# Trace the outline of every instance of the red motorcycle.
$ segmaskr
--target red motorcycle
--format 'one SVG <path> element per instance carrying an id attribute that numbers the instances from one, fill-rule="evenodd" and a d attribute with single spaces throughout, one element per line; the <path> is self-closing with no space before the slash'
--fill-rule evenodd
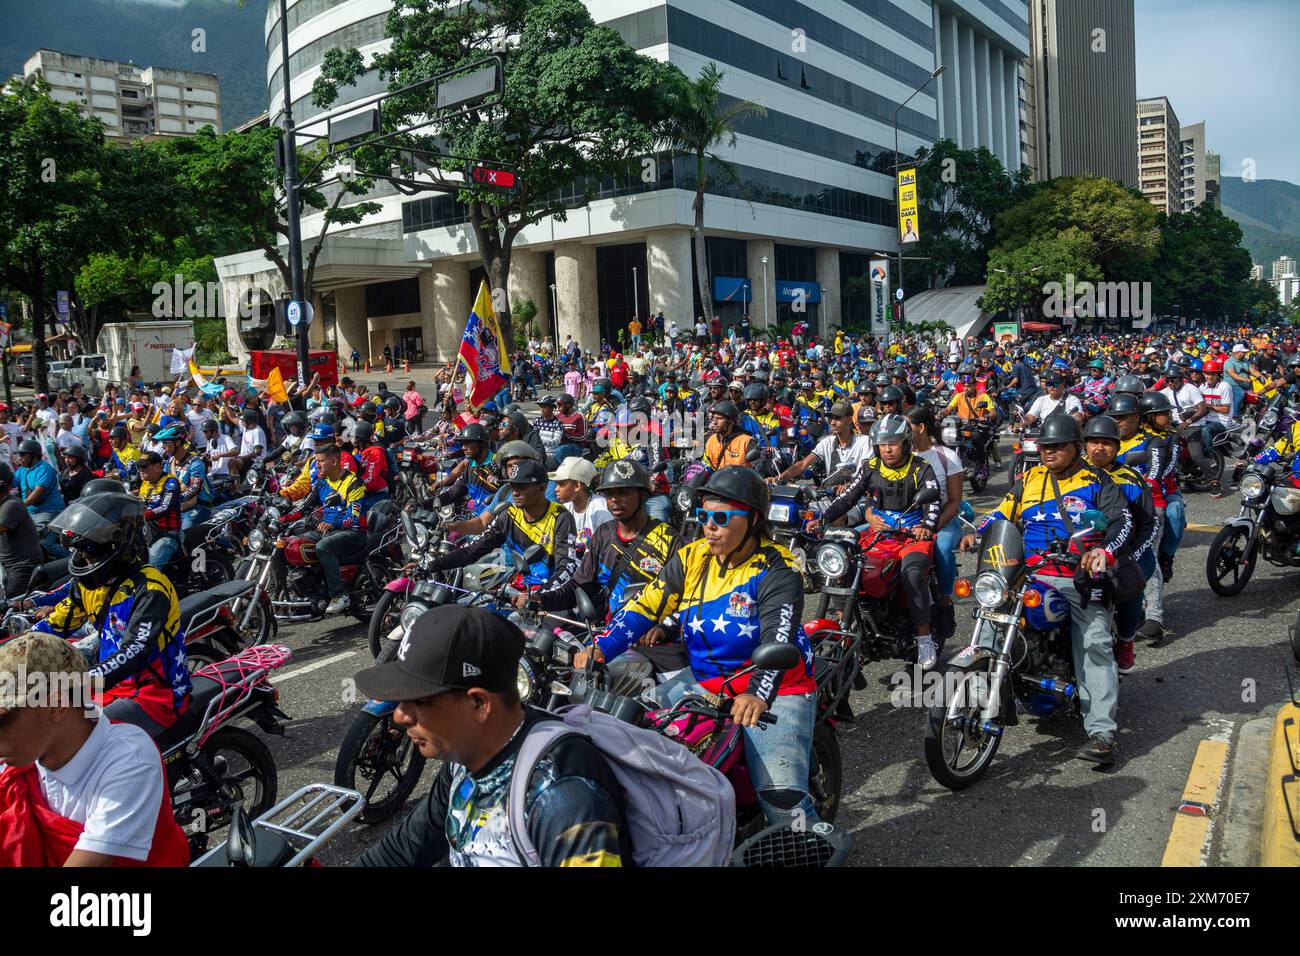
<path id="1" fill-rule="evenodd" d="M 821 542 L 813 549 L 809 568 L 818 592 L 811 606 L 811 618 L 804 626 L 815 647 L 837 640 L 847 648 L 851 644 L 860 661 L 901 659 L 913 664 L 917 661 L 917 641 L 902 587 L 902 565 L 900 551 L 911 539 L 908 530 L 861 531 L 845 528 L 827 529 Z M 908 511 L 918 511 L 939 499 L 938 490 L 922 489 Z M 930 575 L 931 599 L 937 597 L 933 564 Z M 859 673 L 855 679 L 855 689 L 865 689 L 865 681 Z M 833 656 L 842 665 L 842 653 Z M 829 656 L 818 649 L 818 656 Z"/>

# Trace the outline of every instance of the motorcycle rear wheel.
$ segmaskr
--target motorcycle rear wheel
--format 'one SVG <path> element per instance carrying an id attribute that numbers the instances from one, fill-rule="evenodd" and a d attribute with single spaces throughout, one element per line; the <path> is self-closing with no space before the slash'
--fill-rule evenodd
<path id="1" fill-rule="evenodd" d="M 1229 525 L 1221 529 L 1212 542 L 1207 555 L 1206 566 L 1207 579 L 1211 589 L 1220 596 L 1232 596 L 1243 590 L 1253 574 L 1259 551 L 1258 544 L 1253 548 L 1245 564 L 1240 563 L 1240 555 L 1250 536 L 1250 531 L 1244 527 Z"/>
<path id="2" fill-rule="evenodd" d="M 833 728 L 824 722 L 815 727 L 812 742 L 814 764 L 810 769 L 808 791 L 820 819 L 828 823 L 833 822 L 839 808 L 842 788 L 842 754 Z"/>
<path id="3" fill-rule="evenodd" d="M 1300 613 L 1298 613 L 1294 624 L 1291 629 L 1290 636 L 1290 644 L 1292 651 L 1297 663 L 1300 663 Z"/>
<path id="4" fill-rule="evenodd" d="M 238 794 L 234 804 L 214 793 L 211 804 L 203 806 L 208 822 L 216 818 L 221 822 L 205 827 L 204 833 L 209 834 L 227 825 L 235 804 L 241 804 L 249 818 L 256 818 L 274 805 L 277 797 L 278 780 L 275 762 L 268 748 L 256 735 L 239 727 L 227 726 L 217 730 L 202 747 L 203 754 L 215 764 L 224 763 L 223 786 L 234 787 Z M 193 784 L 186 780 L 173 785 L 173 802 Z"/>
<path id="5" fill-rule="evenodd" d="M 958 792 L 977 783 L 988 770 L 1000 744 L 1000 738 L 968 726 L 957 727 L 947 720 L 947 704 L 932 707 L 928 710 L 924 746 L 926 762 L 935 780 L 948 789 Z M 965 670 L 957 684 L 956 694 L 964 695 L 963 700 L 976 702 L 962 708 L 961 715 L 971 724 L 978 723 L 982 700 L 987 699 L 988 665 Z M 969 742 L 973 745 L 974 755 L 967 761 L 961 760 Z"/>
<path id="6" fill-rule="evenodd" d="M 370 617 L 368 627 L 368 646 L 373 658 L 379 658 L 387 642 L 385 637 L 397 624 L 407 599 L 407 594 L 386 590 L 379 598 Z"/>

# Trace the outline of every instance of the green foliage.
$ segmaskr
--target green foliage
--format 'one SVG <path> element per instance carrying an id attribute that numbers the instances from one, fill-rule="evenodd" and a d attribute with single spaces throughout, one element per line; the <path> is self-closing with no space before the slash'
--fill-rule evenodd
<path id="1" fill-rule="evenodd" d="M 196 360 L 201 365 L 211 365 L 228 364 L 234 360 L 227 350 L 227 335 L 225 319 L 217 318 L 195 319 Z"/>
<path id="2" fill-rule="evenodd" d="M 1168 314 L 1176 304 L 1181 314 L 1193 316 L 1198 313 L 1205 318 L 1241 315 L 1250 304 L 1250 254 L 1243 248 L 1241 228 L 1232 220 L 1210 206 L 1202 205 L 1188 213 L 1161 217 L 1162 244 L 1160 253 L 1149 272 L 1156 314 Z"/>
<path id="3" fill-rule="evenodd" d="M 915 155 L 921 216 L 921 240 L 906 254 L 929 257 L 929 261 L 906 263 L 908 276 L 922 275 L 923 283 L 908 280 L 908 287 L 934 288 L 943 285 L 976 285 L 984 282 L 986 266 L 994 240 L 995 218 L 1029 195 L 1029 176 L 1027 168 L 1010 175 L 988 148 L 959 149 L 951 139 L 943 139 L 930 149 L 920 148 Z"/>
<path id="4" fill-rule="evenodd" d="M 392 45 L 367 63 L 357 49 L 328 50 L 312 94 L 313 104 L 328 108 L 365 70 L 374 69 L 394 90 L 498 52 L 504 63 L 504 97 L 498 105 L 477 107 L 456 116 L 437 118 L 434 84 L 390 98 L 382 103 L 382 124 L 385 131 L 412 130 L 355 151 L 358 169 L 382 177 L 395 165 L 403 172 L 403 190 L 451 193 L 467 206 L 482 262 L 493 288 L 507 288 L 510 250 L 520 230 L 551 215 L 563 222 L 569 209 L 585 204 L 604 177 L 623 173 L 629 158 L 654 147 L 654 125 L 664 113 L 663 99 L 679 70 L 637 53 L 612 29 L 597 25 L 580 0 L 502 0 L 488 4 L 463 4 L 455 0 L 395 0 L 385 26 Z M 463 180 L 466 157 L 516 170 L 521 186 L 510 197 Z M 508 313 L 500 316 L 505 334 L 511 336 L 512 320 Z M 416 157 L 428 176 L 414 183 Z"/>
<path id="5" fill-rule="evenodd" d="M 531 298 L 516 302 L 511 305 L 511 313 L 517 327 L 523 330 L 525 337 L 538 334 L 534 320 L 539 310 Z"/>
<path id="6" fill-rule="evenodd" d="M 978 301 L 979 308 L 988 313 L 1037 306 L 1043 300 L 1045 283 L 1057 283 L 1065 287 L 1068 275 L 1073 275 L 1076 283 L 1085 281 L 1096 282 L 1103 278 L 1102 270 L 1095 260 L 1095 245 L 1089 236 L 1076 227 L 1068 227 L 1055 236 L 1037 236 L 1020 245 L 996 248 L 989 257 L 986 292 Z"/>

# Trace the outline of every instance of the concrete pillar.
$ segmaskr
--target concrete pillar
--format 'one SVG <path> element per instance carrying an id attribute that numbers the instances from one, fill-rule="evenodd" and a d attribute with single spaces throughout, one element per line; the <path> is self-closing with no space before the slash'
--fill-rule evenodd
<path id="1" fill-rule="evenodd" d="M 944 115 L 944 135 L 961 145 L 963 141 L 963 121 L 961 84 L 961 70 L 963 65 L 960 58 L 960 46 L 958 40 L 958 22 L 952 14 L 941 13 L 942 62 L 947 69 L 939 78 L 946 97 L 941 107 Z"/>
<path id="2" fill-rule="evenodd" d="M 990 106 L 992 114 L 991 125 L 992 133 L 989 150 L 1007 167 L 1005 124 L 1009 121 L 1006 112 L 1006 100 L 1004 87 L 1005 73 L 1003 66 L 1003 54 L 1001 48 L 990 48 L 990 85 L 991 89 Z"/>
<path id="3" fill-rule="evenodd" d="M 958 24 L 958 31 L 960 50 L 960 86 L 962 125 L 962 140 L 957 144 L 962 148 L 976 148 L 979 144 L 977 100 L 977 91 L 975 37 L 972 28 Z"/>
<path id="4" fill-rule="evenodd" d="M 694 277 L 691 249 L 691 230 L 684 228 L 667 228 L 651 231 L 646 237 L 646 264 L 649 302 L 646 315 L 653 315 L 662 309 L 666 328 L 675 319 L 680 330 L 693 329 L 694 317 L 692 313 Z"/>
<path id="5" fill-rule="evenodd" d="M 990 45 L 987 37 L 981 35 L 976 40 L 976 58 L 975 65 L 977 82 L 976 86 L 977 98 L 979 146 L 993 149 L 990 68 Z"/>
<path id="6" fill-rule="evenodd" d="M 433 361 L 444 362 L 455 359 L 473 302 L 469 285 L 470 263 L 443 259 L 434 262 L 430 271 L 432 275 L 432 334 L 426 341 L 426 355 Z M 423 288 L 422 284 L 422 321 L 423 317 Z"/>
<path id="7" fill-rule="evenodd" d="M 308 331 L 308 349 L 316 350 L 322 348 L 327 334 L 326 324 L 321 295 L 317 293 L 313 293 L 311 300 L 313 312 L 313 319 Z"/>
<path id="8" fill-rule="evenodd" d="M 752 300 L 750 304 L 751 325 L 755 328 L 763 328 L 777 323 L 777 313 L 775 291 L 775 266 L 774 241 L 769 239 L 749 239 L 747 243 L 747 271 L 751 286 Z M 767 260 L 765 282 L 765 269 L 762 260 L 765 256 Z"/>
<path id="9" fill-rule="evenodd" d="M 533 321 L 538 330 L 539 338 L 554 334 L 551 318 L 551 295 L 547 284 L 544 253 L 528 249 L 515 248 L 512 252 L 510 271 L 508 279 L 508 298 L 511 306 L 526 299 L 531 299 L 538 309 Z"/>
<path id="10" fill-rule="evenodd" d="M 818 247 L 816 251 L 816 278 L 821 287 L 821 301 L 818 307 L 819 324 L 822 335 L 833 335 L 834 327 L 841 325 L 841 283 L 839 249 L 834 247 Z"/>
<path id="11" fill-rule="evenodd" d="M 241 364 L 248 359 L 248 351 L 244 344 L 239 327 L 240 318 L 239 313 L 241 294 L 243 287 L 239 280 L 222 282 L 222 304 L 225 314 L 227 337 L 227 351 Z"/>
<path id="12" fill-rule="evenodd" d="M 351 353 L 355 347 L 360 353 L 363 361 L 374 358 L 369 354 L 368 319 L 364 284 L 337 289 L 335 293 L 335 313 L 338 330 L 337 344 L 344 361 L 350 365 Z"/>
<path id="13" fill-rule="evenodd" d="M 572 336 L 583 349 L 598 350 L 600 343 L 600 325 L 597 305 L 598 299 L 596 275 L 596 246 L 571 241 L 555 247 L 555 274 L 558 303 L 558 343 L 561 347 L 567 336 Z"/>
<path id="14" fill-rule="evenodd" d="M 1009 56 L 1004 56 L 1003 62 L 1005 109 L 1007 120 L 1005 131 L 1006 144 L 1005 148 L 1008 156 L 1006 168 L 1013 173 L 1019 170 L 1021 165 L 1021 143 L 1018 70 L 1017 60 Z"/>
<path id="15" fill-rule="evenodd" d="M 421 335 L 423 344 L 424 361 L 433 361 L 437 355 L 435 346 L 436 334 L 435 309 L 435 286 L 432 268 L 422 268 L 417 275 L 419 287 Z"/>

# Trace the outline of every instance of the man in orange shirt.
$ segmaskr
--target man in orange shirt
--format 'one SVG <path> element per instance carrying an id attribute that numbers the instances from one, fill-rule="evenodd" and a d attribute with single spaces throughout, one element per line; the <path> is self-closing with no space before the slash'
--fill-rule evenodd
<path id="1" fill-rule="evenodd" d="M 628 329 L 631 340 L 631 346 L 634 351 L 639 350 L 641 346 L 642 324 L 638 317 L 634 316 L 629 324 Z"/>

